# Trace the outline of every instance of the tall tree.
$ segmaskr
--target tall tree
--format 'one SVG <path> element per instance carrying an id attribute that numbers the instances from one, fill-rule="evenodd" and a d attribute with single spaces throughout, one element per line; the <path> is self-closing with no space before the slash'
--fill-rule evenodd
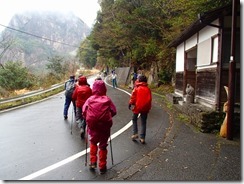
<path id="1" fill-rule="evenodd" d="M 97 61 L 97 50 L 96 50 L 92 47 L 91 42 L 88 37 L 88 39 L 84 40 L 81 44 L 78 51 L 77 56 L 79 59 L 80 63 L 84 65 L 85 67 L 90 68 L 91 68 L 95 66 Z"/>
<path id="2" fill-rule="evenodd" d="M 99 54 L 99 56 L 105 58 L 107 63 L 111 64 L 111 61 L 119 66 L 133 66 L 147 69 L 154 68 L 155 75 L 155 80 L 157 80 L 158 73 L 168 73 L 169 77 L 174 71 L 174 63 L 172 57 L 174 50 L 167 47 L 169 43 L 183 31 L 188 26 L 197 19 L 198 13 L 205 12 L 224 5 L 228 4 L 231 0 L 178 0 L 154 0 L 150 1 L 146 0 L 101 0 L 101 10 L 97 16 L 97 21 L 90 36 L 90 40 L 93 48 L 97 50 Z"/>

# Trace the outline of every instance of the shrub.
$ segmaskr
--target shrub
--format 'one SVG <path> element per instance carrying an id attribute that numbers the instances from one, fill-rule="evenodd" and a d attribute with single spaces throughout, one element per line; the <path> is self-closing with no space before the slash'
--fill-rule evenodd
<path id="1" fill-rule="evenodd" d="M 33 76 L 30 74 L 28 69 L 22 65 L 22 62 L 14 62 L 10 61 L 5 64 L 4 63 L 4 67 L 0 68 L 0 86 L 5 89 L 11 91 L 17 90 L 25 88 L 30 88 L 33 84 Z"/>

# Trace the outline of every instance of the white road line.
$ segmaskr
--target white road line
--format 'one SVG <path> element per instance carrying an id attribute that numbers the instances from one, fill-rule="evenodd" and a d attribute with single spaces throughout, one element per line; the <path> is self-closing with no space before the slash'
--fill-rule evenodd
<path id="1" fill-rule="evenodd" d="M 73 161 L 74 160 L 86 154 L 86 150 L 84 150 L 67 158 L 50 166 L 47 167 L 36 172 L 24 177 L 18 180 L 30 180 L 42 175 L 55 169 Z M 131 121 L 122 128 L 118 131 L 111 135 L 111 139 L 113 139 L 115 138 L 126 130 L 130 127 L 132 126 L 132 121 Z M 116 88 L 116 89 L 126 93 L 129 95 L 131 95 L 130 93 L 122 89 Z M 87 151 L 88 154 L 90 152 L 90 148 L 88 148 Z M 105 82 L 108 85 L 112 87 L 112 86 Z"/>
<path id="2" fill-rule="evenodd" d="M 18 180 L 30 180 L 42 175 L 53 170 L 70 162 L 71 162 L 76 159 L 84 155 L 85 155 L 86 151 L 84 150 L 80 152 L 65 159 L 59 162 L 45 168 L 38 171 L 27 176 L 20 179 Z M 132 121 L 131 121 L 121 129 L 113 134 L 112 136 L 111 134 L 111 139 L 113 139 L 115 138 L 126 130 L 131 126 L 132 126 Z M 88 148 L 87 151 L 88 154 L 90 152 L 90 148 Z"/>

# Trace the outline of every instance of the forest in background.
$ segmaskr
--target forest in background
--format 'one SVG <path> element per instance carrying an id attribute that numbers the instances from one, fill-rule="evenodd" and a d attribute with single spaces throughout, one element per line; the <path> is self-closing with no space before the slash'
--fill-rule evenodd
<path id="1" fill-rule="evenodd" d="M 120 67 L 134 67 L 135 70 L 143 70 L 153 73 L 155 83 L 156 82 L 160 81 L 164 83 L 171 83 L 175 69 L 175 49 L 168 47 L 169 43 L 175 39 L 180 33 L 198 18 L 198 14 L 216 9 L 217 8 L 230 4 L 232 0 L 146 0 L 100 0 L 101 11 L 97 15 L 97 20 L 89 37 L 80 45 L 78 53 L 79 60 L 87 67 L 113 68 Z"/>

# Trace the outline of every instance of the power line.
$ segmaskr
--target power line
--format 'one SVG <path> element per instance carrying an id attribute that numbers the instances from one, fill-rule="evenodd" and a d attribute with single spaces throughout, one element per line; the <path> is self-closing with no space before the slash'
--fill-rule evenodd
<path id="1" fill-rule="evenodd" d="M 7 26 L 6 26 L 2 24 L 0 24 L 0 26 L 2 26 L 8 29 L 10 29 L 18 32 L 32 36 L 37 38 L 47 40 L 53 42 L 59 43 L 65 45 L 77 48 L 80 48 L 77 46 L 71 45 L 63 42 L 57 41 L 47 38 L 43 37 L 30 33 L 20 30 Z"/>

